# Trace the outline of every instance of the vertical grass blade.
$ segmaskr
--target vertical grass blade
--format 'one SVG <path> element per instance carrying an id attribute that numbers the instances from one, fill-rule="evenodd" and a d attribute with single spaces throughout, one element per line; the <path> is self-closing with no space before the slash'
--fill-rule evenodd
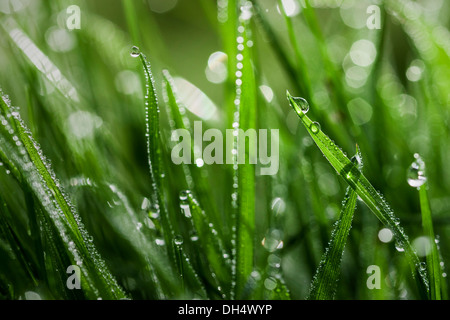
<path id="1" fill-rule="evenodd" d="M 430 284 L 430 296 L 432 300 L 441 300 L 441 278 L 442 271 L 441 271 L 439 254 L 433 227 L 432 214 L 427 192 L 428 184 L 426 180 L 425 164 L 418 154 L 415 154 L 415 160 L 411 166 L 409 173 L 408 181 L 410 185 L 415 186 L 415 182 L 422 185 L 418 186 L 419 192 L 420 202 L 422 221 L 422 225 L 425 236 L 429 239 L 431 248 L 429 253 L 426 256 L 426 261 Z M 418 176 L 410 176 L 416 174 Z"/>
<path id="2" fill-rule="evenodd" d="M 217 225 L 221 223 L 218 211 L 215 205 L 214 205 L 210 187 L 207 180 L 202 174 L 201 169 L 194 165 L 188 165 L 183 162 L 182 167 L 187 188 L 194 191 L 201 206 L 208 214 L 212 221 Z M 169 122 L 173 123 L 172 130 L 181 129 L 190 129 L 189 119 L 186 115 L 186 108 L 179 101 L 176 88 L 173 79 L 167 70 L 163 70 L 163 93 L 165 102 L 168 107 Z M 191 159 L 194 159 L 194 138 L 192 138 L 191 145 Z"/>
<path id="3" fill-rule="evenodd" d="M 435 239 L 432 222 L 431 215 L 431 210 L 426 189 L 427 185 L 426 183 L 421 186 L 419 191 L 422 217 L 422 225 L 424 232 L 429 238 L 431 245 L 431 251 L 426 257 L 427 268 L 430 279 L 430 294 L 432 300 L 441 300 L 441 273 L 440 261 Z"/>
<path id="4" fill-rule="evenodd" d="M 382 196 L 371 184 L 358 168 L 356 164 L 352 163 L 342 150 L 322 131 L 319 123 L 313 121 L 306 115 L 307 109 L 304 105 L 307 101 L 292 97 L 287 91 L 287 96 L 290 103 L 294 109 L 310 135 L 325 157 L 337 172 L 350 186 L 359 196 L 381 222 L 392 230 L 396 239 L 398 245 L 402 247 L 405 252 L 412 271 L 417 283 L 422 298 L 429 298 L 429 293 L 428 282 L 425 270 L 420 267 L 420 261 L 415 251 L 411 245 L 398 219 Z M 298 102 L 303 100 L 303 103 Z"/>
<path id="5" fill-rule="evenodd" d="M 184 215 L 190 217 L 195 231 L 199 238 L 200 244 L 206 256 L 209 267 L 215 277 L 219 282 L 221 287 L 226 287 L 228 293 L 229 291 L 228 282 L 230 274 L 230 258 L 228 253 L 224 249 L 222 241 L 217 235 L 217 231 L 200 205 L 191 192 L 182 191 L 180 197 L 180 206 L 184 212 Z"/>
<path id="6" fill-rule="evenodd" d="M 334 227 L 329 244 L 319 264 L 312 282 L 308 298 L 310 300 L 330 300 L 334 298 L 339 278 L 342 257 L 347 240 L 352 224 L 354 212 L 356 208 L 357 194 L 352 188 L 348 187 L 343 201 L 340 216 Z M 356 156 L 354 157 L 355 161 L 362 158 L 361 157 L 358 149 Z M 360 170 L 362 169 L 362 163 L 361 161 Z"/>
<path id="7" fill-rule="evenodd" d="M 251 2 L 240 1 L 240 10 L 237 39 L 236 44 L 238 48 L 236 71 L 236 86 L 235 109 L 233 121 L 234 135 L 234 149 L 233 165 L 234 175 L 232 201 L 236 214 L 234 229 L 235 233 L 234 243 L 236 267 L 235 278 L 235 293 L 237 298 L 242 291 L 254 267 L 254 235 L 255 213 L 255 169 L 251 159 L 253 155 L 249 153 L 252 148 L 251 143 L 257 143 L 250 138 L 247 142 L 245 131 L 256 126 L 256 84 L 252 61 L 252 49 L 249 35 L 250 31 L 250 21 L 252 13 Z"/>
<path id="8" fill-rule="evenodd" d="M 161 221 L 164 232 L 164 237 L 167 244 L 170 244 L 175 236 L 173 228 L 169 218 L 167 210 L 164 204 L 164 194 L 162 186 L 162 180 L 163 172 L 161 154 L 161 146 L 159 124 L 159 109 L 155 86 L 151 70 L 151 66 L 146 57 L 138 48 L 134 46 L 131 52 L 132 57 L 139 57 L 142 64 L 145 76 L 145 106 L 147 150 L 151 183 L 151 199 L 152 203 L 161 213 Z M 171 251 L 172 246 L 167 246 L 172 257 L 175 257 L 172 249 Z"/>

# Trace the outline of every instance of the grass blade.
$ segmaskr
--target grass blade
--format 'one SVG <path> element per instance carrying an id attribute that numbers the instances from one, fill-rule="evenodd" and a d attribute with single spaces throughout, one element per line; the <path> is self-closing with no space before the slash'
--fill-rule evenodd
<path id="1" fill-rule="evenodd" d="M 183 162 L 182 167 L 187 188 L 195 192 L 196 195 L 201 207 L 207 212 L 212 222 L 219 226 L 221 222 L 217 209 L 212 200 L 211 190 L 208 182 L 202 174 L 201 169 L 195 165 L 188 165 Z M 181 103 L 179 103 L 177 92 L 173 79 L 167 70 L 163 70 L 163 93 L 165 102 L 168 107 L 168 113 L 171 121 L 168 122 L 173 123 L 172 130 L 183 129 L 189 130 L 190 126 L 189 119 L 186 115 L 186 107 Z M 194 138 L 191 139 L 191 159 L 194 159 L 194 144 L 195 146 Z"/>
<path id="2" fill-rule="evenodd" d="M 202 209 L 197 201 L 191 192 L 182 191 L 180 198 L 180 206 L 185 215 L 192 219 L 192 224 L 195 231 L 199 238 L 200 243 L 206 255 L 207 260 L 211 270 L 215 275 L 222 287 L 227 286 L 226 284 L 230 274 L 230 266 L 229 255 L 224 249 L 223 243 L 217 235 L 217 230 L 216 230 L 206 214 Z"/>
<path id="3" fill-rule="evenodd" d="M 41 223 L 49 225 L 50 231 L 58 235 L 50 240 L 55 248 L 63 248 L 61 252 L 71 252 L 71 263 L 81 265 L 82 281 L 86 295 L 91 298 L 103 297 L 113 299 L 124 298 L 125 294 L 118 285 L 94 246 L 77 213 L 62 190 L 60 184 L 37 143 L 35 142 L 20 116 L 18 110 L 12 107 L 8 98 L 0 91 L 1 99 L 2 123 L 5 127 L 8 122 L 5 118 L 9 119 L 12 140 L 16 141 L 15 145 L 21 156 L 10 154 L 17 163 L 16 166 L 20 165 L 22 174 L 16 178 L 20 182 L 25 183 L 27 188 L 33 191 L 34 195 L 43 208 Z M 10 156 L 3 151 L 1 155 Z M 2 148 L 7 147 L 2 142 Z M 2 159 L 3 163 L 9 159 Z"/>
<path id="4" fill-rule="evenodd" d="M 234 237 L 236 266 L 235 274 L 236 282 L 235 292 L 237 297 L 241 293 L 254 267 L 254 235 L 255 213 L 255 170 L 252 159 L 255 155 L 251 154 L 251 144 L 257 142 L 250 139 L 247 144 L 245 131 L 251 128 L 255 128 L 256 122 L 256 84 L 252 61 L 252 49 L 248 44 L 250 40 L 249 35 L 250 30 L 249 19 L 247 10 L 251 10 L 247 3 L 242 2 L 238 31 L 238 50 L 236 72 L 239 76 L 236 81 L 236 94 L 233 127 L 235 131 L 233 142 L 235 152 L 233 158 L 233 167 L 234 173 L 232 203 L 236 213 L 235 226 L 235 239 Z"/>
<path id="5" fill-rule="evenodd" d="M 415 181 L 420 183 L 424 182 L 418 187 L 419 191 L 420 202 L 422 221 L 422 225 L 425 236 L 429 239 L 431 248 L 429 253 L 426 256 L 426 261 L 430 284 L 430 296 L 432 300 L 441 300 L 441 270 L 439 254 L 435 238 L 431 213 L 431 209 L 428 197 L 428 193 L 427 190 L 428 186 L 425 173 L 425 164 L 418 154 L 414 154 L 415 160 L 411 166 L 409 173 L 413 175 L 417 173 L 417 177 L 409 176 L 408 181 L 412 187 Z"/>
<path id="6" fill-rule="evenodd" d="M 357 193 L 352 188 L 348 187 L 343 202 L 340 216 L 334 227 L 329 244 L 319 264 L 312 282 L 308 300 L 330 300 L 334 298 L 339 277 L 342 257 L 349 232 L 351 228 L 354 212 L 356 208 Z M 356 157 L 354 157 L 355 161 L 362 158 L 361 157 L 358 149 Z M 362 169 L 362 163 L 361 161 L 360 170 Z"/>
<path id="7" fill-rule="evenodd" d="M 131 57 L 139 57 L 142 64 L 146 80 L 145 85 L 146 89 L 145 96 L 146 131 L 147 145 L 147 150 L 151 183 L 151 199 L 152 203 L 161 213 L 161 221 L 164 232 L 165 243 L 170 244 L 175 237 L 175 233 L 166 208 L 164 204 L 164 194 L 162 186 L 162 179 L 163 173 L 161 155 L 161 146 L 159 124 L 159 109 L 155 86 L 150 65 L 146 57 L 138 48 L 134 46 L 131 53 Z M 167 246 L 171 257 L 175 258 L 175 254 L 172 245 Z"/>
<path id="8" fill-rule="evenodd" d="M 293 97 L 287 91 L 287 96 L 290 103 L 294 109 L 310 135 L 325 157 L 337 172 L 350 186 L 359 196 L 381 222 L 392 230 L 396 239 L 398 246 L 404 249 L 414 276 L 417 282 L 419 290 L 423 298 L 428 298 L 429 294 L 428 283 L 425 271 L 421 269 L 419 258 L 409 242 L 408 238 L 400 224 L 398 219 L 382 196 L 375 189 L 357 167 L 344 153 L 320 128 L 320 124 L 311 120 L 306 114 L 308 109 L 306 100 Z"/>

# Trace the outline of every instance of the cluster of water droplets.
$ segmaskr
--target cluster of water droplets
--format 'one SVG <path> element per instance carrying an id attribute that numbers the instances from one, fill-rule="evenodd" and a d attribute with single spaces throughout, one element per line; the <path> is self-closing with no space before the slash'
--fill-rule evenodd
<path id="1" fill-rule="evenodd" d="M 301 97 L 292 97 L 288 92 L 288 100 L 290 104 L 293 108 L 299 117 L 302 118 L 309 110 L 309 104 L 307 100 Z M 321 129 L 321 125 L 317 122 L 312 122 L 310 125 L 310 129 L 313 134 L 314 134 L 318 133 Z"/>

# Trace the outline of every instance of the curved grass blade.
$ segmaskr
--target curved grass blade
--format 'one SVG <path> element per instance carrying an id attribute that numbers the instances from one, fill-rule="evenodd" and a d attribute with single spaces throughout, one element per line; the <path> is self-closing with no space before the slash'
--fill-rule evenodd
<path id="1" fill-rule="evenodd" d="M 51 240 L 54 246 L 65 252 L 70 252 L 71 264 L 79 264 L 83 276 L 81 280 L 86 296 L 90 298 L 99 298 L 114 299 L 125 298 L 125 294 L 118 285 L 94 246 L 90 237 L 82 224 L 77 212 L 63 192 L 59 183 L 48 161 L 44 156 L 39 145 L 35 142 L 20 116 L 18 110 L 12 107 L 8 98 L 0 91 L 0 105 L 2 113 L 2 128 L 11 135 L 8 139 L 4 139 L 4 134 L 0 135 L 2 142 L 0 146 L 0 155 L 6 157 L 2 162 L 12 162 L 18 170 L 12 174 L 17 174 L 16 179 L 32 192 L 42 207 L 43 218 L 41 223 L 50 222 L 50 228 L 58 235 Z M 13 148 L 9 141 L 16 141 Z"/>
<path id="2" fill-rule="evenodd" d="M 287 98 L 310 135 L 325 157 L 337 172 L 350 186 L 359 196 L 381 222 L 392 230 L 397 241 L 397 245 L 403 248 L 405 252 L 412 271 L 417 283 L 422 298 L 429 298 L 429 293 L 428 282 L 425 270 L 420 267 L 420 261 L 415 251 L 411 245 L 398 219 L 380 193 L 375 190 L 375 189 L 357 167 L 345 154 L 320 128 L 320 124 L 311 120 L 306 114 L 308 108 L 305 108 L 306 100 L 292 97 L 287 91 Z"/>
<path id="3" fill-rule="evenodd" d="M 181 266 L 181 264 L 186 266 L 185 270 L 189 273 L 190 277 L 186 280 L 192 281 L 195 287 L 198 287 L 202 295 L 206 295 L 205 289 L 188 258 L 185 254 L 183 250 L 177 250 L 176 246 L 169 245 L 176 242 L 177 236 L 176 236 L 166 208 L 164 204 L 164 194 L 162 185 L 163 169 L 161 157 L 161 145 L 159 126 L 159 110 L 155 87 L 150 65 L 145 55 L 136 47 L 132 48 L 131 56 L 140 58 L 144 70 L 146 81 L 146 92 L 145 96 L 146 116 L 146 125 L 147 147 L 150 173 L 152 181 L 152 199 L 154 204 L 161 212 L 161 221 L 164 232 L 164 237 L 168 246 L 169 254 L 177 265 Z M 180 262 L 180 256 L 182 259 Z"/>
<path id="4" fill-rule="evenodd" d="M 335 295 L 340 272 L 341 262 L 346 242 L 351 228 L 354 212 L 356 208 L 357 193 L 349 186 L 347 189 L 342 205 L 340 216 L 334 227 L 329 244 L 319 264 L 312 282 L 308 298 L 310 300 L 329 300 L 333 299 Z M 361 159 L 358 147 L 357 149 L 357 153 L 353 160 Z M 362 170 L 362 161 L 358 169 Z"/>
<path id="5" fill-rule="evenodd" d="M 146 89 L 145 96 L 145 102 L 146 128 L 147 147 L 151 184 L 151 198 L 153 206 L 161 211 L 161 221 L 164 232 L 164 237 L 167 244 L 171 243 L 175 236 L 174 230 L 169 218 L 167 210 L 164 204 L 164 195 L 162 185 L 163 170 L 161 156 L 161 146 L 159 126 L 159 110 L 158 101 L 150 64 L 144 54 L 138 48 L 134 46 L 131 52 L 131 57 L 139 57 L 142 64 L 146 80 L 145 85 Z M 167 246 L 171 256 L 175 258 L 172 246 Z"/>

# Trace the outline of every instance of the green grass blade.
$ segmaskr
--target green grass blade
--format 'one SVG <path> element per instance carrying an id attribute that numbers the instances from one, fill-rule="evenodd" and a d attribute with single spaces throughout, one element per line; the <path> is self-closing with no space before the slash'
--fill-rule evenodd
<path id="1" fill-rule="evenodd" d="M 59 248 L 63 251 L 71 253 L 71 264 L 81 264 L 82 281 L 86 295 L 91 298 L 101 297 L 113 299 L 124 298 L 125 294 L 118 285 L 94 246 L 91 239 L 80 220 L 77 212 L 63 192 L 59 183 L 49 163 L 42 153 L 39 145 L 35 142 L 20 116 L 18 110 L 12 107 L 8 98 L 0 89 L 0 109 L 7 114 L 2 115 L 2 124 L 6 126 L 6 118 L 10 118 L 11 123 L 9 133 L 15 136 L 11 139 L 16 141 L 15 145 L 21 158 L 17 156 L 11 148 L 7 149 L 4 142 L 1 147 L 9 150 L 9 154 L 3 150 L 1 154 L 11 158 L 16 167 L 20 166 L 20 171 L 24 174 L 17 180 L 27 184 L 27 188 L 33 191 L 34 195 L 43 208 L 43 223 L 50 222 L 49 228 L 57 233 L 57 239 L 54 239 L 53 245 Z M 9 159 L 1 159 L 3 163 Z"/>
<path id="2" fill-rule="evenodd" d="M 420 268 L 420 261 L 415 251 L 412 247 L 403 229 L 400 225 L 399 220 L 394 214 L 392 210 L 379 192 L 378 193 L 367 179 L 345 154 L 321 129 L 319 123 L 313 121 L 306 115 L 307 109 L 305 106 L 306 101 L 299 102 L 299 100 L 293 97 L 287 91 L 287 96 L 290 103 L 298 115 L 300 119 L 310 135 L 325 157 L 337 172 L 350 186 L 359 196 L 381 222 L 392 230 L 399 246 L 403 248 L 406 254 L 421 294 L 423 298 L 428 298 L 428 283 L 425 271 Z"/>
<path id="3" fill-rule="evenodd" d="M 213 223 L 220 226 L 221 221 L 216 207 L 213 202 L 213 198 L 211 194 L 211 189 L 207 180 L 202 173 L 200 168 L 193 164 L 187 165 L 189 164 L 182 163 L 182 167 L 187 188 L 194 191 L 201 206 L 207 213 Z M 189 119 L 186 114 L 186 109 L 182 102 L 180 104 L 178 97 L 174 81 L 170 74 L 167 70 L 163 70 L 163 93 L 165 102 L 168 107 L 170 122 L 173 123 L 172 130 L 181 129 L 190 129 Z M 191 159 L 194 159 L 194 138 L 191 139 Z"/>
<path id="4" fill-rule="evenodd" d="M 440 261 L 438 252 L 435 240 L 431 216 L 431 210 L 426 189 L 427 185 L 426 183 L 421 186 L 419 191 L 422 217 L 422 224 L 424 232 L 429 238 L 431 246 L 431 252 L 427 255 L 426 260 L 428 273 L 430 278 L 430 289 L 431 299 L 436 300 L 441 300 L 441 273 Z"/>
<path id="5" fill-rule="evenodd" d="M 352 188 L 348 187 L 343 202 L 340 215 L 334 227 L 329 244 L 319 264 L 312 282 L 308 298 L 310 300 L 330 300 L 334 298 L 339 278 L 342 257 L 347 240 L 352 224 L 355 209 L 356 209 L 357 194 Z M 359 150 L 354 159 L 360 159 Z M 362 169 L 362 163 L 361 161 L 360 170 Z"/>
<path id="6" fill-rule="evenodd" d="M 432 218 L 432 214 L 427 192 L 428 184 L 425 179 L 425 181 L 422 185 L 418 187 L 419 191 L 420 202 L 422 221 L 422 225 L 425 236 L 427 236 L 430 242 L 430 252 L 427 254 L 426 259 L 427 268 L 430 282 L 430 296 L 432 300 L 441 300 L 441 274 L 442 274 L 438 249 L 436 244 Z M 415 160 L 410 170 L 419 170 L 420 176 L 425 177 L 425 164 L 418 154 L 415 154 Z M 417 168 L 413 166 L 417 164 Z"/>
<path id="7" fill-rule="evenodd" d="M 209 218 L 196 200 L 191 192 L 182 191 L 180 198 L 180 206 L 185 215 L 192 219 L 193 228 L 198 236 L 200 243 L 205 253 L 209 265 L 222 287 L 227 287 L 227 279 L 229 279 L 230 271 L 230 260 L 229 255 L 225 250 L 222 241 L 217 235 L 217 231 L 214 225 L 210 222 Z"/>
<path id="8" fill-rule="evenodd" d="M 161 185 L 162 163 L 161 158 L 160 135 L 159 126 L 159 109 L 155 86 L 150 64 L 144 54 L 137 47 L 133 47 L 131 54 L 134 57 L 139 57 L 142 64 L 146 81 L 145 84 L 146 89 L 145 94 L 145 101 L 146 127 L 147 149 L 150 173 L 152 181 L 152 200 L 161 206 L 161 194 L 162 190 Z"/>
<path id="9" fill-rule="evenodd" d="M 236 81 L 236 90 L 235 107 L 233 127 L 239 133 L 234 136 L 234 145 L 233 149 L 236 150 L 233 159 L 233 165 L 234 175 L 232 200 L 233 206 L 236 210 L 235 229 L 235 248 L 236 268 L 235 272 L 236 282 L 235 293 L 237 298 L 244 288 L 248 278 L 253 270 L 254 266 L 254 235 L 255 213 L 255 167 L 251 163 L 250 144 L 257 142 L 247 141 L 244 134 L 239 134 L 240 130 L 246 131 L 256 126 L 256 85 L 252 59 L 252 48 L 248 46 L 250 39 L 249 35 L 250 29 L 249 20 L 243 18 L 246 13 L 244 3 L 242 2 L 240 21 L 238 29 L 238 64 L 235 71 L 241 75 Z"/>
<path id="10" fill-rule="evenodd" d="M 164 232 L 164 237 L 167 244 L 171 243 L 175 236 L 174 230 L 164 203 L 164 194 L 162 186 L 162 181 L 163 173 L 161 153 L 161 145 L 159 125 L 159 112 L 158 99 L 156 94 L 156 90 L 150 64 L 144 54 L 136 47 L 132 47 L 131 57 L 139 57 L 144 71 L 146 81 L 145 86 L 146 90 L 144 99 L 146 120 L 146 127 L 147 149 L 151 183 L 151 199 L 152 203 L 161 213 L 161 221 Z M 167 247 L 170 253 L 171 257 L 175 258 L 175 253 L 172 246 L 168 245 Z"/>

